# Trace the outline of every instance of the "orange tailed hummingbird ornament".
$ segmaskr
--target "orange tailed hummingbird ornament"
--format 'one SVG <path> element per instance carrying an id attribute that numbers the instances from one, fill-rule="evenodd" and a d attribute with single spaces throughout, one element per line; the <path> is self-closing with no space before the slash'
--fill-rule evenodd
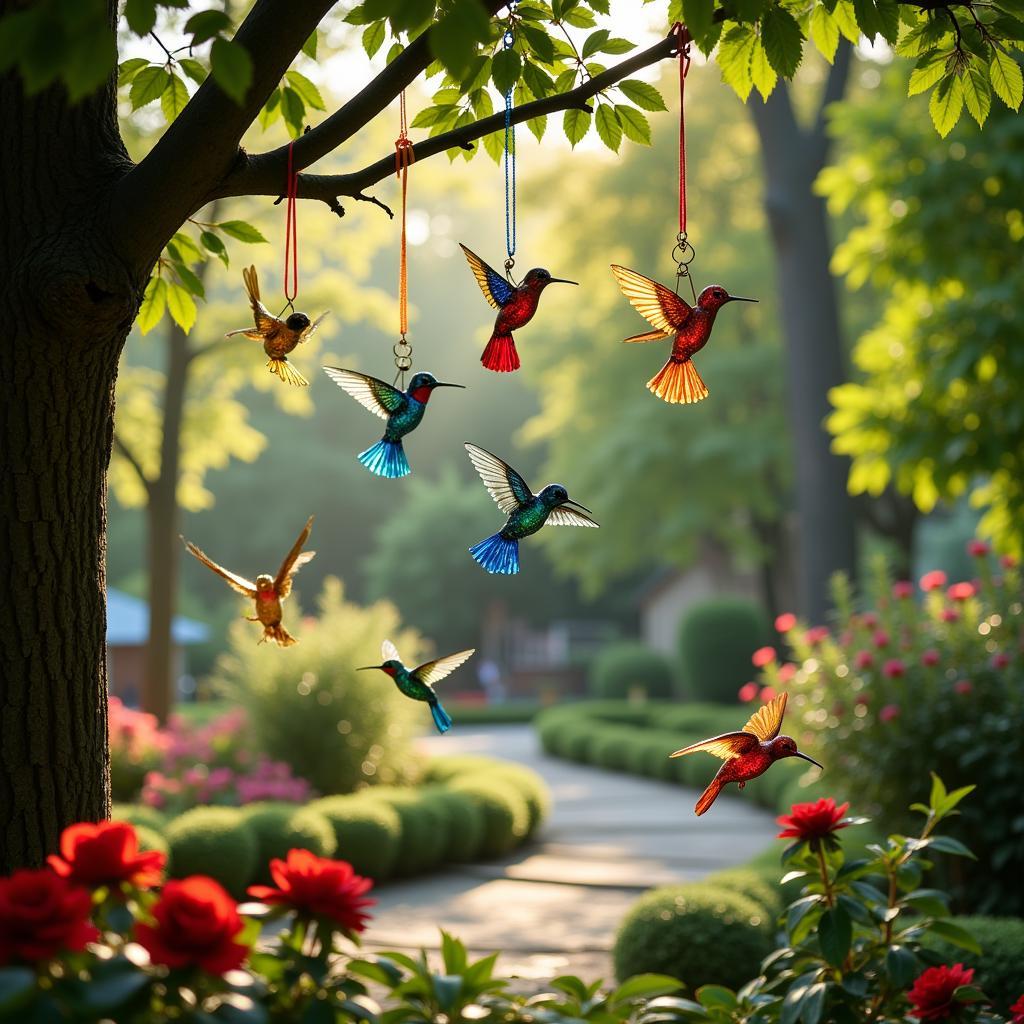
<path id="1" fill-rule="evenodd" d="M 654 329 L 625 339 L 626 344 L 673 339 L 671 355 L 659 371 L 646 385 L 657 397 L 671 404 L 693 404 L 707 397 L 708 389 L 692 362 L 692 357 L 708 343 L 719 308 L 732 301 L 755 302 L 759 300 L 732 295 L 720 285 L 708 285 L 697 295 L 689 269 L 696 252 L 687 237 L 685 125 L 684 112 L 685 79 L 690 65 L 689 50 L 690 34 L 682 24 L 674 26 L 679 62 L 680 123 L 679 130 L 679 227 L 672 255 L 676 263 L 676 286 L 673 290 L 637 272 L 618 265 L 612 265 L 611 269 L 624 295 Z M 683 278 L 688 282 L 693 301 L 692 305 L 678 294 Z"/>
<path id="2" fill-rule="evenodd" d="M 231 589 L 255 602 L 255 616 L 246 616 L 248 621 L 261 623 L 263 627 L 262 643 L 268 640 L 285 648 L 298 642 L 282 625 L 282 604 L 291 593 L 293 576 L 306 564 L 314 558 L 316 552 L 302 550 L 310 534 L 314 517 L 310 516 L 297 539 L 275 575 L 261 574 L 251 581 L 228 570 L 216 563 L 195 545 L 181 538 L 190 554 L 227 582 Z"/>
<path id="3" fill-rule="evenodd" d="M 821 768 L 821 764 L 798 750 L 796 740 L 780 733 L 789 694 L 782 693 L 760 708 L 738 732 L 727 733 L 701 741 L 674 752 L 669 756 L 678 757 L 700 751 L 704 751 L 722 759 L 724 763 L 703 793 L 695 806 L 695 812 L 699 817 L 709 809 L 726 784 L 737 781 L 739 789 L 743 789 L 747 781 L 763 774 L 775 761 L 788 757 L 799 757 Z"/>

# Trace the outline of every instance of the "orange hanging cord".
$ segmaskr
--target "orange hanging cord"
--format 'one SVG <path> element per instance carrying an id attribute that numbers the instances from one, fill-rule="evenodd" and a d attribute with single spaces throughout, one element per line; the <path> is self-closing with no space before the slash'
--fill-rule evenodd
<path id="1" fill-rule="evenodd" d="M 400 95 L 399 111 L 400 115 L 400 133 L 395 143 L 396 151 L 395 160 L 396 174 L 401 180 L 402 197 L 401 204 L 401 227 L 399 285 L 399 324 L 400 340 L 394 347 L 395 361 L 398 373 L 404 380 L 404 372 L 412 367 L 411 347 L 406 338 L 408 330 L 408 276 L 407 253 L 407 207 L 408 173 L 409 167 L 415 160 L 413 145 L 408 135 L 405 95 L 404 90 Z"/>
<path id="2" fill-rule="evenodd" d="M 294 309 L 293 304 L 298 292 L 298 258 L 296 213 L 297 197 L 297 181 L 298 173 L 294 166 L 293 152 L 294 140 L 288 148 L 286 200 L 286 224 L 285 257 L 283 279 L 284 292 L 287 302 L 287 307 Z"/>

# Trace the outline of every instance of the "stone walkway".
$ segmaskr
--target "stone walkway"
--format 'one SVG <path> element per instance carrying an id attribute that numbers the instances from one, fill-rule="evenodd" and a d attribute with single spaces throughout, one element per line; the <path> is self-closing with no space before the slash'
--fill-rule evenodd
<path id="1" fill-rule="evenodd" d="M 744 862 L 764 848 L 775 834 L 773 816 L 749 803 L 723 796 L 709 813 L 698 820 L 691 812 L 698 794 L 674 785 L 578 765 L 545 756 L 529 726 L 501 726 L 458 730 L 422 741 L 429 752 L 484 754 L 526 764 L 544 776 L 555 798 L 552 813 L 536 840 L 504 861 L 460 866 L 427 877 L 384 886 L 374 894 L 379 900 L 365 944 L 369 950 L 437 948 L 439 926 L 461 938 L 476 954 L 504 950 L 500 970 L 525 978 L 548 978 L 563 973 L 612 979 L 610 952 L 618 924 L 641 892 L 654 885 L 697 879 L 713 871 Z M 716 764 L 708 758 L 709 779 Z"/>

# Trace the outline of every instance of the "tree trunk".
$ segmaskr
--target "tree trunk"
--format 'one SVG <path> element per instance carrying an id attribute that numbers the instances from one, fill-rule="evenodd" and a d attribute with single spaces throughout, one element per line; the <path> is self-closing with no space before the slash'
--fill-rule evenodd
<path id="1" fill-rule="evenodd" d="M 113 391 L 119 354 L 138 307 L 148 268 L 129 268 L 108 243 L 109 189 L 130 164 L 117 131 L 114 80 L 93 97 L 71 106 L 62 89 L 52 88 L 27 98 L 14 75 L 0 76 L 0 115 L 9 159 L 0 162 L 0 313 L 5 328 L 0 371 L 0 535 L 5 567 L 0 582 L 0 814 L 0 873 L 42 861 L 55 847 L 61 828 L 77 820 L 97 820 L 109 812 L 105 642 L 105 477 L 112 439 Z"/>
<path id="2" fill-rule="evenodd" d="M 832 454 L 824 420 L 830 410 L 826 392 L 845 380 L 843 345 L 834 280 L 828 270 L 832 251 L 824 202 L 811 188 L 827 157 L 827 142 L 821 124 L 806 130 L 796 122 L 786 84 L 780 82 L 765 104 L 749 102 L 760 138 L 765 178 L 765 205 L 774 241 L 778 295 L 787 352 L 788 408 L 794 442 L 797 518 L 797 590 L 799 611 L 812 622 L 823 622 L 829 607 L 829 578 L 839 569 L 853 575 L 856 560 L 854 509 L 847 492 L 848 461 Z M 833 74 L 846 75 L 839 61 L 850 59 L 845 45 L 840 51 Z"/>

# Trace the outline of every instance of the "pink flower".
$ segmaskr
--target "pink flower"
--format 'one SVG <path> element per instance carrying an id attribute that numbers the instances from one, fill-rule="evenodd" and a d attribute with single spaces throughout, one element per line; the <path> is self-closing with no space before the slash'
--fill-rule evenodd
<path id="1" fill-rule="evenodd" d="M 1007 668 L 1009 665 L 1011 660 L 1008 654 L 1004 652 L 998 652 L 992 656 L 991 663 L 992 667 L 997 670 L 1001 670 Z"/>
<path id="2" fill-rule="evenodd" d="M 990 552 L 990 546 L 984 541 L 977 539 L 972 539 L 967 544 L 967 551 L 970 556 L 975 557 L 986 557 Z"/>
<path id="3" fill-rule="evenodd" d="M 868 693 L 860 693 L 855 699 L 855 704 L 863 706 L 867 706 L 870 699 Z"/>
<path id="4" fill-rule="evenodd" d="M 786 663 L 781 665 L 778 671 L 778 675 L 781 682 L 788 682 L 796 674 L 797 666 L 792 663 Z"/>
<path id="5" fill-rule="evenodd" d="M 794 629 L 797 623 L 796 615 L 790 613 L 783 613 L 776 617 L 774 625 L 777 632 L 784 634 Z"/>
<path id="6" fill-rule="evenodd" d="M 921 653 L 921 664 L 927 667 L 933 667 L 939 664 L 941 657 L 939 652 L 934 649 L 928 649 Z"/>
<path id="7" fill-rule="evenodd" d="M 751 657 L 752 662 L 755 667 L 762 668 L 774 662 L 776 658 L 776 653 L 773 647 L 765 646 L 756 650 Z"/>
<path id="8" fill-rule="evenodd" d="M 884 676 L 890 679 L 903 677 L 905 673 L 905 665 L 903 661 L 899 659 L 890 659 L 885 662 L 882 671 Z"/>
<path id="9" fill-rule="evenodd" d="M 829 632 L 826 626 L 817 626 L 808 630 L 805 635 L 805 640 L 807 644 L 813 647 L 817 646 L 829 637 Z"/>
<path id="10" fill-rule="evenodd" d="M 886 648 L 890 643 L 890 635 L 884 630 L 876 630 L 872 636 L 872 641 L 877 648 Z"/>
<path id="11" fill-rule="evenodd" d="M 879 717 L 880 721 L 887 723 L 900 717 L 901 711 L 900 707 L 894 704 L 890 704 L 883 707 L 879 713 Z"/>
<path id="12" fill-rule="evenodd" d="M 777 691 L 773 687 L 767 686 L 761 689 L 760 696 L 761 700 L 765 703 L 767 703 L 774 699 L 777 695 Z"/>
<path id="13" fill-rule="evenodd" d="M 953 688 L 956 693 L 960 695 L 969 695 L 973 690 L 973 686 L 970 680 L 966 679 L 960 679 L 955 682 Z"/>
<path id="14" fill-rule="evenodd" d="M 738 694 L 740 701 L 747 703 L 751 702 L 757 697 L 760 688 L 756 682 L 748 682 L 739 689 Z"/>
<path id="15" fill-rule="evenodd" d="M 925 574 L 921 577 L 920 584 L 921 589 L 927 592 L 942 588 L 947 583 L 947 574 L 940 570 L 934 570 Z"/>
<path id="16" fill-rule="evenodd" d="M 914 595 L 914 586 L 912 582 L 908 581 L 898 581 L 893 584 L 892 591 L 892 596 L 897 599 L 902 600 L 911 599 Z"/>
<path id="17" fill-rule="evenodd" d="M 950 587 L 947 592 L 947 596 L 952 600 L 960 602 L 966 601 L 975 595 L 976 591 L 974 584 L 967 582 L 958 582 Z"/>
<path id="18" fill-rule="evenodd" d="M 1002 555 L 999 560 L 1001 567 L 1005 569 L 1013 569 L 1017 564 L 1017 559 L 1011 555 Z"/>
<path id="19" fill-rule="evenodd" d="M 949 608 L 944 608 L 941 612 L 941 618 L 943 622 L 950 623 L 956 622 L 959 618 L 959 614 L 955 609 Z"/>
<path id="20" fill-rule="evenodd" d="M 877 614 L 871 611 L 867 611 L 861 617 L 861 623 L 867 628 L 873 628 L 877 626 L 878 622 L 878 618 Z"/>
<path id="21" fill-rule="evenodd" d="M 864 670 L 873 666 L 874 662 L 874 656 L 872 652 L 865 650 L 856 652 L 854 659 L 855 667 L 860 670 Z"/>

